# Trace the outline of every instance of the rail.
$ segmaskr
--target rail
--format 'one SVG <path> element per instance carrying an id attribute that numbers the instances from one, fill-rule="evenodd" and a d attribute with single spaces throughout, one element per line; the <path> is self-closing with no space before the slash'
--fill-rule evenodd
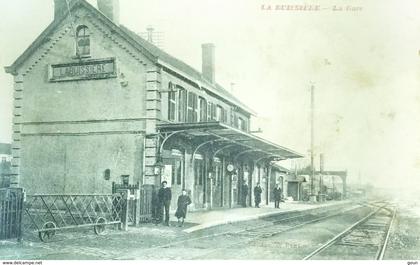
<path id="1" fill-rule="evenodd" d="M 336 246 L 339 241 L 344 239 L 354 231 L 355 231 L 377 215 L 380 211 L 385 210 L 390 211 L 388 210 L 386 203 L 380 206 L 361 219 L 354 223 L 319 247 L 303 258 L 303 260 L 308 260 L 317 255 L 321 253 L 332 246 Z M 378 250 L 375 256 L 376 260 L 382 260 L 384 256 L 389 240 L 391 228 L 396 215 L 396 210 L 391 211 L 392 215 L 391 219 L 385 226 L 385 236 L 381 238 L 378 245 Z M 340 244 L 341 247 L 345 247 L 357 245 L 361 245 L 366 244 L 361 241 L 356 244 L 352 243 L 352 244 L 346 243 L 344 242 Z M 381 225 L 374 225 L 375 229 L 384 229 Z"/>
<path id="2" fill-rule="evenodd" d="M 247 240 L 246 242 L 242 240 L 238 243 L 230 244 L 230 247 L 238 245 L 245 245 L 250 242 L 263 238 L 272 236 L 293 230 L 308 224 L 319 222 L 319 221 L 333 217 L 352 210 L 354 209 L 352 208 L 347 209 L 338 209 L 330 210 L 326 209 L 317 215 L 312 213 L 302 214 L 299 212 L 290 212 L 296 215 L 278 219 L 268 224 L 266 224 L 249 228 L 240 229 L 234 232 L 230 231 L 198 236 L 196 237 L 178 240 L 144 249 L 144 251 L 155 251 L 159 249 L 165 249 L 172 246 L 181 245 L 190 242 L 198 241 L 199 242 L 206 239 L 210 239 L 214 240 L 214 238 L 235 235 L 239 235 L 243 233 L 255 233 L 255 237 Z M 215 246 L 213 250 L 205 254 L 213 253 L 225 248 L 224 246 Z M 275 231 L 272 230 L 277 227 L 281 228 L 279 230 Z M 193 259 L 200 257 L 189 257 Z M 297 223 L 293 223 L 293 221 L 298 221 Z M 264 229 L 268 229 L 270 231 L 265 231 Z"/>
<path id="3" fill-rule="evenodd" d="M 391 232 L 392 226 L 396 216 L 397 211 L 396 208 L 393 212 L 393 215 L 391 220 L 387 228 L 386 235 L 384 241 L 384 242 L 380 248 L 376 257 L 377 260 L 383 260 L 387 246 L 388 245 Z"/>

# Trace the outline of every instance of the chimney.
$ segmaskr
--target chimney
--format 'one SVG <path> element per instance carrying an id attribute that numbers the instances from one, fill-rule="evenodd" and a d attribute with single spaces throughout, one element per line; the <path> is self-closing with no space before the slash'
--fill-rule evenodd
<path id="1" fill-rule="evenodd" d="M 54 19 L 56 19 L 66 14 L 68 14 L 67 13 L 69 9 L 69 5 L 71 8 L 71 5 L 77 0 L 54 0 Z"/>
<path id="2" fill-rule="evenodd" d="M 215 48 L 214 44 L 210 43 L 206 43 L 208 44 L 202 44 L 202 73 L 204 77 L 205 78 L 209 81 L 214 84 L 215 82 Z"/>
<path id="3" fill-rule="evenodd" d="M 97 0 L 97 3 L 99 11 L 101 12 L 116 24 L 119 25 L 119 0 Z"/>
<path id="4" fill-rule="evenodd" d="M 152 26 L 148 26 L 147 29 L 147 41 L 151 43 L 154 43 L 153 38 L 154 32 L 154 28 Z"/>

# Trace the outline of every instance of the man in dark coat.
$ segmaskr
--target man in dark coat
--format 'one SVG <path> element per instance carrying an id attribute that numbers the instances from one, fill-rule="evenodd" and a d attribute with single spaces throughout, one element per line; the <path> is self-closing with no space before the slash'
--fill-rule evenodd
<path id="1" fill-rule="evenodd" d="M 169 212 L 171 200 L 172 197 L 171 190 L 167 185 L 167 181 L 163 181 L 161 187 L 158 192 L 158 197 L 160 209 L 160 222 L 164 221 L 163 220 L 163 210 L 165 213 L 165 225 L 169 227 Z"/>
<path id="2" fill-rule="evenodd" d="M 259 182 L 258 182 L 256 187 L 254 189 L 254 195 L 255 207 L 258 208 L 259 208 L 259 204 L 261 203 L 261 199 L 262 189 Z"/>
<path id="3" fill-rule="evenodd" d="M 178 219 L 178 226 L 183 226 L 185 218 L 186 218 L 187 211 L 187 207 L 190 203 L 191 205 L 191 200 L 189 196 L 188 197 L 187 192 L 184 188 L 182 191 L 182 194 L 178 197 L 177 208 L 175 215 Z"/>
<path id="4" fill-rule="evenodd" d="M 247 201 L 248 190 L 248 186 L 246 182 L 245 181 L 243 185 L 242 186 L 241 194 L 242 192 L 241 203 L 244 208 L 245 207 L 247 206 L 246 199 Z"/>
<path id="5" fill-rule="evenodd" d="M 276 184 L 275 189 L 274 187 L 273 194 L 274 198 L 275 208 L 279 208 L 279 206 L 282 196 L 282 190 L 279 186 L 279 184 Z"/>

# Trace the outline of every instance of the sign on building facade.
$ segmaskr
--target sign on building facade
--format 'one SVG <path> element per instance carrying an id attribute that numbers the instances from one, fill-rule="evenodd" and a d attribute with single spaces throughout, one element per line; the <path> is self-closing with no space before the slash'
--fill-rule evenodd
<path id="1" fill-rule="evenodd" d="M 71 81 L 91 79 L 100 79 L 113 78 L 117 76 L 116 71 L 116 67 L 115 58 L 107 58 L 105 59 L 97 59 L 85 61 L 76 62 L 72 63 L 54 64 L 49 66 L 49 82 Z"/>

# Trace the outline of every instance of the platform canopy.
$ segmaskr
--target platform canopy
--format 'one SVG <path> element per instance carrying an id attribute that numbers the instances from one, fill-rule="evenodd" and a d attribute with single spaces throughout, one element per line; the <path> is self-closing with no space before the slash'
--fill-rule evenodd
<path id="1" fill-rule="evenodd" d="M 216 143 L 223 148 L 236 148 L 240 147 L 240 153 L 258 153 L 259 155 L 277 160 L 282 160 L 294 158 L 299 158 L 303 157 L 301 154 L 281 146 L 249 133 L 240 130 L 219 122 L 203 122 L 199 123 L 180 123 L 162 124 L 158 125 L 158 131 L 164 137 L 160 149 L 164 147 L 165 141 L 176 135 L 183 136 L 192 141 L 198 147 L 205 145 L 207 143 Z"/>

